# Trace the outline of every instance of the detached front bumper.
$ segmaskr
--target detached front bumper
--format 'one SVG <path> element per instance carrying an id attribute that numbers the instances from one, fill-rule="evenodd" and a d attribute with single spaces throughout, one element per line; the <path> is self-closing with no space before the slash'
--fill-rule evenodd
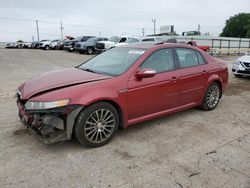
<path id="1" fill-rule="evenodd" d="M 22 102 L 18 101 L 17 102 L 19 112 L 19 116 L 22 123 L 33 130 L 43 142 L 49 144 L 49 143 L 53 143 L 65 140 L 70 140 L 72 136 L 73 129 L 76 117 L 83 108 L 83 106 L 79 105 L 71 105 L 64 107 L 46 110 L 26 111 Z"/>

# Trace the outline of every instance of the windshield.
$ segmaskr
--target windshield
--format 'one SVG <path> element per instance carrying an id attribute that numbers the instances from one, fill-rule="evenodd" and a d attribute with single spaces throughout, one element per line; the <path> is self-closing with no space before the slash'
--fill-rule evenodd
<path id="1" fill-rule="evenodd" d="M 112 49 L 107 51 L 97 56 L 83 64 L 78 67 L 80 69 L 96 73 L 108 75 L 115 76 L 119 75 L 123 73 L 133 64 L 134 64 L 137 59 L 139 59 L 145 51 L 144 49 L 128 48 L 114 48 Z"/>
<path id="2" fill-rule="evenodd" d="M 59 40 L 60 39 L 56 39 L 51 42 L 58 42 Z"/>
<path id="3" fill-rule="evenodd" d="M 109 40 L 116 43 L 120 40 L 120 37 L 114 36 L 109 39 Z"/>
<path id="4" fill-rule="evenodd" d="M 90 38 L 86 41 L 91 43 L 94 42 L 95 42 L 97 38 L 95 37 L 91 38 Z"/>
<path id="5" fill-rule="evenodd" d="M 127 43 L 131 43 L 137 42 L 141 41 L 137 38 L 130 38 L 125 42 Z"/>

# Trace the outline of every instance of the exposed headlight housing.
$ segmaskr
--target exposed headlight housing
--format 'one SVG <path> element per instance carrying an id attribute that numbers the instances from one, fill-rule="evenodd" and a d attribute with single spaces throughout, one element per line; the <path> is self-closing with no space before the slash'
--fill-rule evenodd
<path id="1" fill-rule="evenodd" d="M 50 109 L 60 107 L 66 106 L 70 103 L 70 99 L 64 99 L 62 100 L 46 102 L 43 102 L 29 101 L 25 104 L 25 109 L 28 110 L 39 110 Z"/>

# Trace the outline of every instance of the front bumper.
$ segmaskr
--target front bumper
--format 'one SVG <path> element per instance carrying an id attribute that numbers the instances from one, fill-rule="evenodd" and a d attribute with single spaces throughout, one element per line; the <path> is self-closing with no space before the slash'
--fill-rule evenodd
<path id="1" fill-rule="evenodd" d="M 34 131 L 39 138 L 39 139 L 48 144 L 71 139 L 74 125 L 76 117 L 83 108 L 83 106 L 79 105 L 71 105 L 64 107 L 46 110 L 26 111 L 23 104 L 19 99 L 17 103 L 19 114 L 20 119 L 23 124 Z"/>
<path id="2" fill-rule="evenodd" d="M 246 76 L 250 76 L 250 67 L 246 67 L 244 63 L 235 64 L 234 62 L 232 69 L 233 74 L 238 75 Z"/>
<path id="3" fill-rule="evenodd" d="M 68 46 L 64 46 L 63 48 L 64 50 L 68 50 L 69 51 L 75 49 L 70 45 Z"/>

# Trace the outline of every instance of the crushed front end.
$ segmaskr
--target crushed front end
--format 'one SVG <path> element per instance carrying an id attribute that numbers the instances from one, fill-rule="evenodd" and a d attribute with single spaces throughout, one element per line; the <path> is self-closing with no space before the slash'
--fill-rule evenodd
<path id="1" fill-rule="evenodd" d="M 20 120 L 29 128 L 35 131 L 35 132 L 44 143 L 53 143 L 65 140 L 70 140 L 71 138 L 75 120 L 79 112 L 82 110 L 83 106 L 79 105 L 69 105 L 61 107 L 48 109 L 30 110 L 26 109 L 25 104 L 29 101 L 21 99 L 20 93 L 17 93 L 16 98 L 17 96 L 17 104 L 19 113 Z"/>

